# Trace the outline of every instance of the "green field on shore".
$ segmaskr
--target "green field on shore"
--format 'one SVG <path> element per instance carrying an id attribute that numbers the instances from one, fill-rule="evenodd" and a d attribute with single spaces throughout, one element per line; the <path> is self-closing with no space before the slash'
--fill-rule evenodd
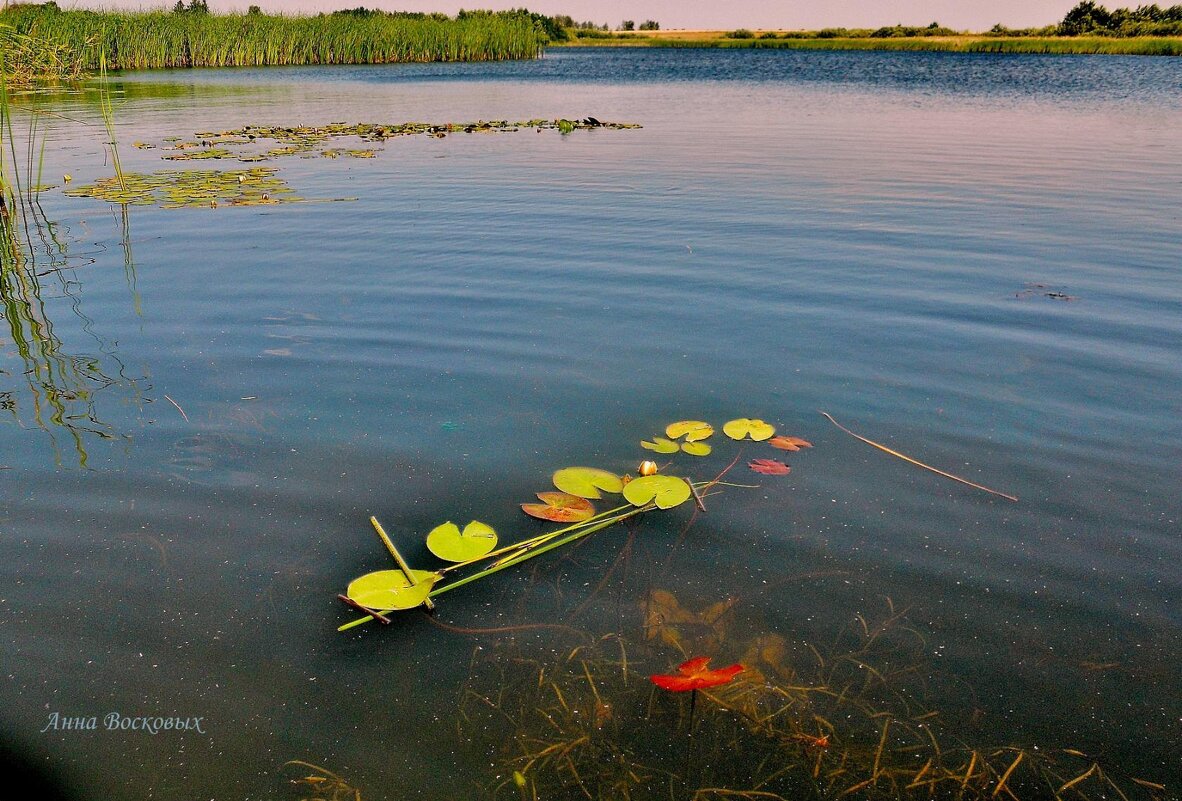
<path id="1" fill-rule="evenodd" d="M 734 36 L 735 31 L 673 31 L 615 32 L 579 37 L 555 44 L 560 46 L 744 48 L 835 50 L 939 51 L 985 53 L 1080 54 L 1159 55 L 1182 56 L 1182 36 L 1145 36 L 1120 38 L 1108 36 L 995 36 L 983 34 L 967 34 L 944 36 L 888 37 L 852 36 L 822 37 L 813 32 L 751 31 L 752 36 Z"/>

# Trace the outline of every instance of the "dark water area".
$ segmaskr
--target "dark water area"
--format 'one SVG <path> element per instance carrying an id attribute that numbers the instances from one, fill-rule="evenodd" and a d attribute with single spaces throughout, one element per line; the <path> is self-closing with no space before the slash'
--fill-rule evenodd
<path id="1" fill-rule="evenodd" d="M 368 799 L 477 797 L 509 775 L 481 738 L 512 739 L 512 726 L 465 725 L 459 711 L 479 660 L 512 643 L 537 658 L 569 652 L 568 633 L 538 627 L 472 636 L 408 613 L 389 628 L 334 629 L 354 615 L 334 599 L 356 575 L 390 566 L 366 519 L 375 513 L 415 565 L 434 565 L 421 540 L 438 522 L 483 519 L 508 539 L 540 530 L 517 509 L 572 463 L 628 472 L 650 454 L 638 446 L 674 420 L 761 417 L 816 446 L 787 456 L 749 443 L 729 486 L 695 519 L 682 507 L 439 598 L 438 622 L 465 630 L 562 623 L 592 636 L 637 636 L 645 593 L 665 588 L 694 610 L 736 596 L 735 644 L 718 661 L 737 661 L 739 632 L 775 633 L 794 643 L 833 643 L 840 631 L 905 610 L 929 707 L 966 743 L 1086 753 L 1113 774 L 1163 784 L 1173 798 L 1182 779 L 1180 452 L 1182 437 L 1182 63 L 1175 59 L 737 50 L 560 49 L 533 63 L 159 72 L 111 78 L 124 170 L 176 169 L 143 143 L 248 125 L 598 117 L 643 129 L 392 138 L 374 159 L 283 159 L 269 163 L 304 199 L 347 200 L 244 208 L 125 208 L 48 189 L 40 200 L 54 237 L 35 237 L 34 264 L 0 331 L 0 628 L 2 728 L 49 768 L 102 799 L 295 798 L 286 760 L 307 760 L 348 777 Z M 93 89 L 16 98 L 18 140 L 28 113 L 41 115 L 47 184 L 68 172 L 77 186 L 111 173 Z M 833 427 L 821 410 L 862 435 L 967 479 L 1018 496 L 1017 504 L 959 485 L 871 448 Z M 102 731 L 107 713 L 204 718 L 203 733 Z M 676 465 L 710 479 L 739 451 L 716 435 L 714 456 Z M 99 717 L 99 731 L 41 731 L 53 713 Z M 786 457 L 790 476 L 757 477 L 742 461 Z M 235 161 L 178 165 L 236 170 Z"/>

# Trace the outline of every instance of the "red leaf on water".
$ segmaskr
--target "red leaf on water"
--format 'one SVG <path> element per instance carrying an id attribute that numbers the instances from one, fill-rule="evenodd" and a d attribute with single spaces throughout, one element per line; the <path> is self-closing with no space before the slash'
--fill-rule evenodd
<path id="1" fill-rule="evenodd" d="M 581 522 L 590 518 L 595 514 L 594 506 L 590 501 L 567 493 L 550 491 L 537 493 L 537 497 L 543 502 L 539 504 L 522 504 L 521 508 L 527 514 L 533 517 L 545 520 L 562 523 L 572 523 Z"/>
<path id="2" fill-rule="evenodd" d="M 755 472 L 767 475 L 787 475 L 790 471 L 790 467 L 784 463 L 770 459 L 756 459 L 748 462 L 748 467 Z"/>
<path id="3" fill-rule="evenodd" d="M 650 676 L 650 680 L 657 686 L 670 691 L 682 692 L 712 687 L 729 683 L 746 668 L 741 664 L 735 664 L 724 668 L 713 670 L 707 668 L 711 657 L 696 657 L 681 664 L 678 668 L 678 674 L 659 674 Z"/>
<path id="4" fill-rule="evenodd" d="M 774 437 L 768 440 L 768 444 L 779 449 L 789 451 L 798 451 L 803 448 L 811 448 L 813 444 L 799 437 L 781 435 Z"/>

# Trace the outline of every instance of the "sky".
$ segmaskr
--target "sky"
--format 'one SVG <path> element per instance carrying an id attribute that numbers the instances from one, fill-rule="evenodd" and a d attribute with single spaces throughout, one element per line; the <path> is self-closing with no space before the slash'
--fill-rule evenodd
<path id="1" fill-rule="evenodd" d="M 213 11 L 244 11 L 252 2 L 269 12 L 313 13 L 357 6 L 408 11 L 440 11 L 450 15 L 462 8 L 504 9 L 524 6 L 533 11 L 550 15 L 567 14 L 580 21 L 589 20 L 616 26 L 623 20 L 656 20 L 664 28 L 730 29 L 739 27 L 768 28 L 876 27 L 895 24 L 926 25 L 934 21 L 958 30 L 984 31 L 999 22 L 1013 28 L 1039 26 L 1059 21 L 1079 0 L 880 0 L 681 0 L 208 0 Z M 163 0 L 57 0 L 62 7 L 115 8 L 156 8 L 173 5 Z M 1114 8 L 1135 5 L 1146 0 L 1108 2 L 1099 3 Z"/>

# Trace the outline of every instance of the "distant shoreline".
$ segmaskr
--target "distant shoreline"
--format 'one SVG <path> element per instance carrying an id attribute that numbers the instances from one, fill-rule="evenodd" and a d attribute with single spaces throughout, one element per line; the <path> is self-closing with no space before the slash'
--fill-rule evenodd
<path id="1" fill-rule="evenodd" d="M 744 48 L 828 50 L 928 51 L 978 53 L 1182 56 L 1182 36 L 1113 37 L 1103 36 L 1014 36 L 979 34 L 880 38 L 868 37 L 842 37 L 822 38 L 813 33 L 761 30 L 749 31 L 751 37 L 735 38 L 732 31 L 670 30 L 662 31 L 624 32 L 620 31 L 576 38 L 563 42 L 551 42 L 548 47 L 662 47 L 685 48 Z"/>

